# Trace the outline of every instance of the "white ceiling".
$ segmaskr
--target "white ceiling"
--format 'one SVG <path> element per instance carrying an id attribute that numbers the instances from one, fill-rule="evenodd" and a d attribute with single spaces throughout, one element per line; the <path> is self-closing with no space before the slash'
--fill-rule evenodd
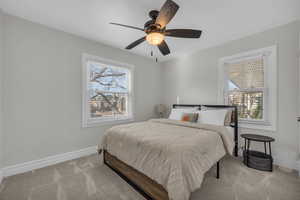
<path id="1" fill-rule="evenodd" d="M 159 9 L 165 0 L 55 0 L 0 0 L 0 7 L 4 12 L 30 20 L 51 27 L 104 43 L 111 46 L 123 49 L 130 43 L 144 35 L 144 33 L 137 30 L 128 29 L 107 24 L 110 22 L 122 23 L 135 26 L 143 27 L 143 25 L 148 19 L 148 12 L 153 9 Z M 164 60 L 196 50 L 211 47 L 232 40 L 239 38 L 299 19 L 300 13 L 300 0 L 174 0 L 180 5 L 180 9 L 167 28 L 191 28 L 204 30 L 201 39 L 184 39 L 168 38 L 166 39 L 171 50 L 171 55 L 163 58 L 160 55 L 159 60 Z M 155 54 L 159 54 L 158 50 L 145 42 L 131 52 L 145 56 L 150 56 L 151 48 L 155 49 Z"/>

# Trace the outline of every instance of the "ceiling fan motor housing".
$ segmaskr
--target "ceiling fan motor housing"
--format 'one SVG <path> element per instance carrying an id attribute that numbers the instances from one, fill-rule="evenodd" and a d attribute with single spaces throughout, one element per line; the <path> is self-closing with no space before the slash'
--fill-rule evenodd
<path id="1" fill-rule="evenodd" d="M 155 20 L 152 19 L 152 20 L 147 21 L 144 25 L 145 30 L 146 29 L 150 27 L 151 25 L 155 24 Z"/>
<path id="2" fill-rule="evenodd" d="M 149 18 L 150 16 L 151 20 L 147 21 L 144 25 L 145 32 L 148 34 L 152 32 L 162 32 L 161 28 L 160 30 L 160 25 L 155 23 L 156 21 L 156 19 L 159 13 L 159 11 L 155 10 L 151 10 L 149 13 Z"/>
<path id="3" fill-rule="evenodd" d="M 151 24 L 147 26 L 144 31 L 146 32 L 144 33 L 150 34 L 148 33 L 156 32 L 163 33 L 165 29 L 161 29 L 159 25 L 155 24 Z"/>

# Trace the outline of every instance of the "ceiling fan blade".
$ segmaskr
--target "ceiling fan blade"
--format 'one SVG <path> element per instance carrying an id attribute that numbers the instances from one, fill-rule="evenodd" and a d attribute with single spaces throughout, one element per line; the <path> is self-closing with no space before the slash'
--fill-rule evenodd
<path id="1" fill-rule="evenodd" d="M 164 41 L 162 41 L 162 43 L 158 45 L 158 47 L 160 51 L 164 56 L 170 54 L 170 50 L 166 42 Z"/>
<path id="2" fill-rule="evenodd" d="M 132 43 L 125 48 L 127 49 L 131 49 L 135 47 L 140 44 L 146 40 L 146 36 L 145 36 L 141 38 Z"/>
<path id="3" fill-rule="evenodd" d="M 110 24 L 124 27 L 138 30 L 144 31 L 144 29 L 138 27 L 127 25 L 116 23 L 110 23 Z"/>
<path id="4" fill-rule="evenodd" d="M 163 28 L 168 24 L 175 15 L 179 8 L 179 4 L 178 6 L 174 1 L 170 0 L 167 0 L 162 7 L 160 11 L 158 17 L 157 15 L 156 22 L 154 23 L 158 24 Z"/>
<path id="5" fill-rule="evenodd" d="M 165 31 L 165 36 L 173 37 L 186 38 L 200 38 L 202 32 L 201 30 L 185 29 L 170 29 Z"/>

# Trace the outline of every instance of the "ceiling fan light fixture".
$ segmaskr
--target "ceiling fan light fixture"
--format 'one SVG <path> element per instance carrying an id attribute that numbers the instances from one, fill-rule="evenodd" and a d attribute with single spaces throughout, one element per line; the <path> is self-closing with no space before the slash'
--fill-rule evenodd
<path id="1" fill-rule="evenodd" d="M 165 36 L 161 33 L 157 32 L 151 32 L 153 33 L 149 33 L 146 37 L 146 41 L 147 40 L 149 44 L 157 46 L 157 45 L 161 44 L 164 39 Z"/>

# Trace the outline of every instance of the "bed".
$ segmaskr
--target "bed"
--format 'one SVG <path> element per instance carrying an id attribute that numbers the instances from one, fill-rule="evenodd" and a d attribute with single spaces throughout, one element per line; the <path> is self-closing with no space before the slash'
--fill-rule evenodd
<path id="1" fill-rule="evenodd" d="M 227 154 L 237 156 L 238 152 L 238 132 L 237 109 L 235 106 L 220 105 L 189 105 L 175 104 L 172 108 L 189 107 L 197 107 L 200 111 L 202 107 L 219 109 L 224 108 L 233 109 L 232 116 L 232 120 L 229 127 L 179 121 L 167 119 L 154 119 L 144 122 L 132 123 L 113 127 L 107 131 L 99 148 L 103 155 L 104 163 L 132 186 L 147 199 L 160 200 L 188 200 L 192 191 L 200 188 L 205 174 L 212 166 L 217 165 L 217 171 L 216 175 L 219 179 L 219 168 L 220 160 Z"/>

